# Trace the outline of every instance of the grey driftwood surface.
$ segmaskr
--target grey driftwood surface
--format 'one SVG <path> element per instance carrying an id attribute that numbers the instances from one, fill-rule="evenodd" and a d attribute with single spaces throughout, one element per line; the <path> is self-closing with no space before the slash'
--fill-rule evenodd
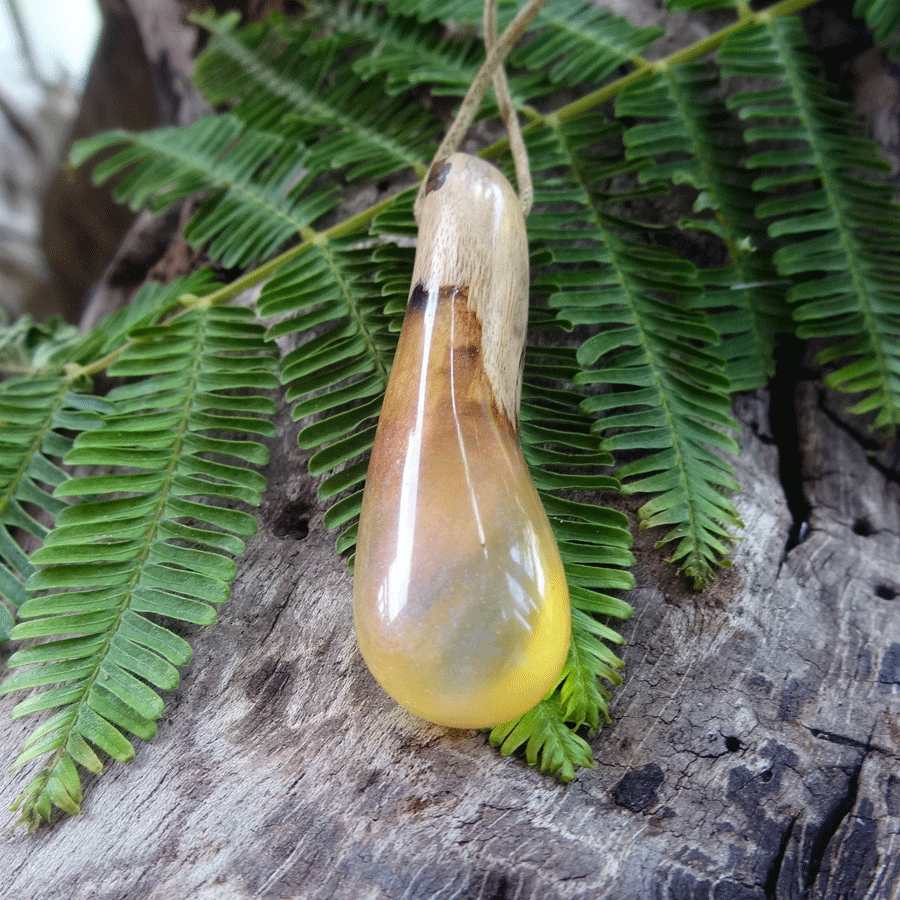
<path id="1" fill-rule="evenodd" d="M 637 534 L 633 619 L 624 625 L 625 685 L 613 693 L 612 722 L 592 740 L 597 765 L 566 786 L 549 780 L 516 758 L 502 758 L 479 732 L 447 731 L 416 720 L 389 701 L 373 683 L 354 644 L 350 606 L 351 580 L 323 525 L 305 455 L 295 446 L 296 427 L 283 410 L 271 453 L 259 535 L 251 541 L 228 605 L 212 629 L 183 629 L 196 651 L 179 688 L 170 694 L 158 735 L 129 765 L 112 764 L 88 789 L 82 815 L 28 835 L 0 836 L 1 895 L 8 900 L 598 900 L 884 900 L 900 897 L 900 486 L 890 460 L 875 455 L 809 383 L 795 392 L 802 485 L 811 508 L 807 539 L 784 554 L 793 523 L 779 475 L 779 448 L 771 435 L 767 392 L 740 397 L 734 409 L 741 423 L 738 508 L 746 525 L 730 568 L 702 595 L 693 594 L 652 547 L 654 535 Z M 11 763 L 32 722 L 7 722 L 0 732 L 0 759 Z M 11 803 L 29 774 L 18 771 L 0 781 L 0 807 Z M 4 719 L 14 698 L 0 704 Z"/>

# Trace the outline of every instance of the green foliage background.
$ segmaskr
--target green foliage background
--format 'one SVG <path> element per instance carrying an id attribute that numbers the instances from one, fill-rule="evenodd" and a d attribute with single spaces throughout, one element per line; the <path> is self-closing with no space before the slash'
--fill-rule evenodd
<path id="1" fill-rule="evenodd" d="M 164 700 L 191 654 L 173 623 L 213 624 L 256 522 L 247 509 L 259 504 L 277 391 L 291 406 L 338 544 L 351 563 L 367 460 L 409 287 L 413 196 L 445 126 L 426 97 L 461 97 L 481 62 L 481 0 L 315 0 L 299 22 L 276 17 L 243 28 L 234 14 L 196 17 L 209 36 L 194 81 L 217 111 L 187 127 L 102 135 L 76 146 L 76 164 L 106 151 L 93 176 L 134 208 L 164 209 L 190 196 L 201 200 L 183 236 L 208 254 L 213 267 L 165 285 L 148 284 L 128 307 L 82 338 L 67 327 L 16 322 L 0 336 L 0 610 L 0 637 L 20 642 L 0 691 L 30 691 L 13 709 L 13 717 L 44 713 L 15 764 L 41 763 L 15 804 L 29 829 L 59 810 L 76 814 L 82 800 L 80 768 L 99 773 L 103 753 L 123 762 L 134 756 L 133 737 L 152 739 Z M 569 658 L 556 691 L 525 716 L 491 731 L 492 743 L 567 781 L 592 758 L 585 736 L 607 720 L 608 686 L 621 683 L 615 623 L 631 611 L 615 594 L 632 586 L 630 536 L 625 516 L 585 499 L 613 489 L 646 496 L 639 525 L 655 529 L 672 562 L 701 589 L 726 557 L 740 524 L 730 496 L 738 487 L 727 457 L 736 451 L 730 396 L 766 383 L 780 333 L 818 339 L 828 387 L 856 394 L 855 410 L 886 431 L 900 424 L 900 211 L 876 147 L 815 71 L 796 12 L 813 0 L 786 0 L 759 12 L 735 0 L 669 0 L 672 10 L 725 10 L 731 24 L 694 46 L 661 59 L 654 46 L 663 35 L 583 2 L 551 0 L 509 61 L 510 87 L 524 119 L 537 196 L 530 222 L 534 345 L 527 358 L 521 430 L 523 449 L 557 534 L 570 585 L 574 634 Z M 709 232 L 721 248 L 718 262 L 703 269 L 672 251 L 671 230 Z M 338 199 L 377 180 L 412 185 L 361 213 L 341 219 Z M 636 211 L 675 186 L 692 197 L 694 209 L 677 222 L 645 222 Z M 858 0 L 856 8 L 884 44 L 896 34 L 899 14 L 877 0 Z M 230 303 L 247 286 L 264 283 L 254 311 Z M 509 170 L 504 140 L 483 153 Z M 213 272 L 247 271 L 226 285 Z M 289 337 L 292 350 L 279 357 L 277 337 Z M 501 27 L 517 6 L 502 2 Z M 97 375 L 114 387 L 97 395 Z"/>

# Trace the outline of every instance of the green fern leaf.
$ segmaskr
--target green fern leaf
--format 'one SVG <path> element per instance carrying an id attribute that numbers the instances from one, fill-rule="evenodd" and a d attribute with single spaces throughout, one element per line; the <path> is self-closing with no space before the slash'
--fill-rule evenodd
<path id="1" fill-rule="evenodd" d="M 548 304 L 570 323 L 603 327 L 580 345 L 577 358 L 585 370 L 575 377 L 576 384 L 605 384 L 608 389 L 584 401 L 584 410 L 600 416 L 596 428 L 606 433 L 604 448 L 622 454 L 647 451 L 618 470 L 626 491 L 657 494 L 640 511 L 642 527 L 664 526 L 670 529 L 658 545 L 677 542 L 671 559 L 701 588 L 729 548 L 729 528 L 740 527 L 735 509 L 724 493 L 738 488 L 729 465 L 717 454 L 737 451 L 729 400 L 729 382 L 722 372 L 722 360 L 710 349 L 719 339 L 697 308 L 694 268 L 664 249 L 637 243 L 622 230 L 629 225 L 606 211 L 611 201 L 627 198 L 603 194 L 596 185 L 606 172 L 602 160 L 592 164 L 583 154 L 608 127 L 594 116 L 535 135 L 536 160 L 579 159 L 578 181 L 549 176 L 541 179 L 537 201 L 557 209 L 570 205 L 568 229 L 560 239 L 559 214 L 532 213 L 530 233 L 548 238 L 547 251 L 558 266 L 536 276 L 535 287 L 549 295 Z M 547 145 L 556 146 L 556 154 L 546 152 Z"/>
<path id="2" fill-rule="evenodd" d="M 890 41 L 896 39 L 898 29 L 900 29 L 900 6 L 888 0 L 856 0 L 853 9 L 854 15 L 864 19 L 873 33 L 874 41 L 885 46 Z M 898 51 L 895 45 L 894 49 L 895 55 Z"/>
<path id="3" fill-rule="evenodd" d="M 156 324 L 168 314 L 176 310 L 186 297 L 201 297 L 212 291 L 219 283 L 210 269 L 201 269 L 191 274 L 173 279 L 167 283 L 149 282 L 142 287 L 128 304 L 104 317 L 94 329 L 94 333 L 103 339 L 94 349 L 94 357 L 109 354 L 121 347 L 128 339 L 129 333 L 136 329 Z"/>
<path id="4" fill-rule="evenodd" d="M 702 12 L 723 9 L 737 9 L 741 4 L 742 0 L 667 0 L 666 7 L 672 12 Z"/>
<path id="5" fill-rule="evenodd" d="M 540 39 L 524 43 L 514 50 L 507 63 L 511 75 L 510 84 L 514 98 L 525 97 L 535 98 L 549 92 L 554 85 L 569 84 L 599 83 L 621 67 L 630 63 L 665 32 L 660 28 L 634 26 L 624 17 L 615 15 L 585 0 L 552 0 L 539 12 L 533 28 L 540 33 Z M 449 20 L 481 29 L 483 3 L 449 2 L 428 2 L 424 0 L 389 0 L 388 7 L 395 15 L 411 16 L 424 23 Z M 502 28 L 509 23 L 522 4 L 502 2 L 498 12 L 498 27 Z M 413 57 L 407 57 L 401 61 L 418 69 Z M 516 69 L 526 69 L 529 75 L 516 75 Z"/>
<path id="6" fill-rule="evenodd" d="M 188 223 L 183 236 L 194 246 L 208 245 L 208 252 L 228 267 L 245 265 L 253 260 L 265 260 L 334 205 L 334 192 L 331 188 L 307 193 L 311 176 L 308 170 L 309 158 L 303 147 L 269 134 L 247 131 L 240 119 L 227 115 L 205 117 L 188 127 L 159 129 L 134 135 L 116 130 L 79 142 L 72 151 L 72 163 L 79 164 L 102 150 L 117 150 L 94 169 L 94 182 L 103 183 L 115 176 L 121 176 L 114 189 L 115 198 L 135 209 L 146 206 L 157 212 L 194 193 L 208 192 L 207 198 Z"/>
<path id="7" fill-rule="evenodd" d="M 629 128 L 623 135 L 627 158 L 641 162 L 640 181 L 649 182 L 659 179 L 678 185 L 687 184 L 697 191 L 696 211 L 706 216 L 682 223 L 715 233 L 724 241 L 732 260 L 731 265 L 702 272 L 698 278 L 705 289 L 701 302 L 709 317 L 709 323 L 722 337 L 716 351 L 726 360 L 726 372 L 734 392 L 760 387 L 774 371 L 775 336 L 790 326 L 784 302 L 785 289 L 771 262 L 770 240 L 753 213 L 760 199 L 752 192 L 743 162 L 745 148 L 734 122 L 729 121 L 723 101 L 717 96 L 718 78 L 712 66 L 705 63 L 691 63 L 667 68 L 629 85 L 616 100 L 616 116 L 639 119 L 640 123 Z M 654 161 L 648 166 L 641 158 L 649 157 Z"/>
<path id="8" fill-rule="evenodd" d="M 900 246 L 900 208 L 892 200 L 892 187 L 884 176 L 888 168 L 845 107 L 831 96 L 828 87 L 811 73 L 811 62 L 800 53 L 805 40 L 800 23 L 794 19 L 776 19 L 736 34 L 723 45 L 720 55 L 725 74 L 767 78 L 780 75 L 782 85 L 733 95 L 728 101 L 750 125 L 747 140 L 761 142 L 766 147 L 748 160 L 750 168 L 776 171 L 758 177 L 754 187 L 771 195 L 757 209 L 758 217 L 771 219 L 769 233 L 784 242 L 773 257 L 780 273 L 795 283 L 788 293 L 800 337 L 840 341 L 818 355 L 822 365 L 841 360 L 843 365 L 827 377 L 826 384 L 841 391 L 863 394 L 852 411 L 875 414 L 875 426 L 895 429 L 900 423 Z"/>
<path id="9" fill-rule="evenodd" d="M 328 45 L 310 43 L 308 29 L 279 28 L 275 34 L 263 22 L 238 30 L 238 17 L 232 13 L 219 18 L 207 14 L 193 18 L 211 33 L 210 45 L 198 60 L 193 80 L 212 104 L 237 102 L 232 112 L 254 129 L 279 132 L 311 146 L 307 167 L 315 174 L 347 166 L 349 177 L 379 178 L 412 167 L 422 173 L 435 145 L 436 124 L 404 99 L 392 98 L 379 80 L 364 83 L 348 64 L 339 65 Z"/>
<path id="10" fill-rule="evenodd" d="M 577 85 L 587 83 L 599 84 L 622 67 L 630 64 L 654 42 L 664 34 L 664 30 L 657 27 L 640 27 L 632 25 L 625 17 L 614 15 L 590 2 L 574 3 L 570 0 L 549 0 L 536 19 L 535 28 L 542 28 L 541 39 L 520 45 L 511 53 L 510 64 L 538 71 L 547 71 L 551 81 L 558 84 Z"/>
<path id="11" fill-rule="evenodd" d="M 76 763 L 96 772 L 102 764 L 92 747 L 124 762 L 135 754 L 128 735 L 151 739 L 164 704 L 158 692 L 172 689 L 190 656 L 190 646 L 159 622 L 170 619 L 210 625 L 216 618 L 214 606 L 227 600 L 243 538 L 256 531 L 255 519 L 231 504 L 257 505 L 265 481 L 254 469 L 266 461 L 266 448 L 247 435 L 271 434 L 272 401 L 260 392 L 276 387 L 271 356 L 249 311 L 241 308 L 216 308 L 199 304 L 166 324 L 136 329 L 109 374 L 135 379 L 110 391 L 100 427 L 81 431 L 64 461 L 67 466 L 113 466 L 113 474 L 80 476 L 60 482 L 53 498 L 78 500 L 58 510 L 56 525 L 30 559 L 34 568 L 12 637 L 43 642 L 14 652 L 8 663 L 13 672 L 0 687 L 0 693 L 40 688 L 13 708 L 13 718 L 51 709 L 55 712 L 26 740 L 16 764 L 47 757 L 16 803 L 21 822 L 33 828 L 55 808 L 77 813 L 81 797 Z"/>
<path id="12" fill-rule="evenodd" d="M 0 640 L 10 638 L 14 619 L 4 600 L 16 609 L 27 600 L 26 582 L 35 569 L 12 532 L 19 529 L 36 542 L 43 541 L 48 531 L 48 524 L 67 504 L 52 493 L 70 477 L 59 463 L 71 448 L 72 440 L 69 433 L 99 427 L 101 420 L 98 410 L 109 409 L 104 400 L 75 392 L 69 378 L 59 375 L 16 377 L 0 383 Z"/>
<path id="13" fill-rule="evenodd" d="M 27 315 L 8 325 L 0 325 L 0 372 L 18 373 L 33 371 L 50 371 L 61 368 L 65 362 L 74 361 L 73 349 L 82 345 L 84 341 L 77 328 L 55 315 L 45 322 L 38 323 Z M 0 320 L 4 316 L 0 310 Z"/>
<path id="14" fill-rule="evenodd" d="M 483 0 L 386 0 L 386 5 L 391 14 L 415 18 L 422 22 L 452 22 L 475 29 L 480 29 L 483 18 Z M 519 7 L 518 0 L 498 0 L 498 28 L 512 19 Z"/>
<path id="15" fill-rule="evenodd" d="M 317 451 L 309 462 L 313 474 L 329 474 L 319 486 L 319 498 L 331 501 L 350 490 L 356 493 L 333 503 L 324 516 L 328 527 L 353 526 L 359 511 L 358 489 L 366 474 L 358 459 L 370 451 L 372 435 L 386 385 L 396 339 L 389 331 L 390 316 L 383 311 L 384 302 L 379 284 L 365 275 L 371 264 L 371 251 L 342 242 L 318 241 L 296 259 L 283 267 L 264 287 L 257 304 L 262 317 L 283 317 L 269 331 L 270 338 L 310 333 L 314 326 L 317 334 L 282 356 L 281 373 L 288 401 L 294 403 L 292 414 L 297 421 L 317 417 L 301 429 L 297 439 L 302 448 Z"/>
<path id="16" fill-rule="evenodd" d="M 315 24 L 319 30 L 334 34 L 340 39 L 342 51 L 345 47 L 356 51 L 352 65 L 353 71 L 366 81 L 383 77 L 386 91 L 392 95 L 401 93 L 416 85 L 427 84 L 433 95 L 463 96 L 478 70 L 484 55 L 483 43 L 473 34 L 448 39 L 429 23 L 421 23 L 408 17 L 397 15 L 388 16 L 378 4 L 345 0 L 338 3 L 318 0 L 307 4 L 304 20 Z"/>
<path id="17" fill-rule="evenodd" d="M 541 772 L 557 777 L 560 781 L 569 782 L 575 778 L 575 767 L 593 768 L 594 764 L 590 747 L 580 735 L 565 724 L 561 701 L 554 693 L 520 718 L 492 729 L 490 733 L 490 743 L 499 748 L 502 755 L 510 755 L 524 745 L 526 761 L 533 766 L 539 765 Z"/>

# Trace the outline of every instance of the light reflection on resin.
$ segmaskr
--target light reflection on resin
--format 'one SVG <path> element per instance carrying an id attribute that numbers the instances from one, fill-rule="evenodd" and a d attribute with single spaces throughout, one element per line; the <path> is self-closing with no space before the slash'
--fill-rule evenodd
<path id="1" fill-rule="evenodd" d="M 570 632 L 568 591 L 554 536 L 521 454 L 516 427 L 497 401 L 497 389 L 485 372 L 482 322 L 469 290 L 486 290 L 482 273 L 455 275 L 453 284 L 441 283 L 445 275 L 429 261 L 429 287 L 415 280 L 376 436 L 366 484 L 355 562 L 354 619 L 361 651 L 375 678 L 394 699 L 421 718 L 452 727 L 488 727 L 526 712 L 555 685 L 567 654 Z M 495 233 L 504 223 L 495 206 L 516 197 L 503 179 L 501 194 L 494 183 L 503 176 L 478 160 L 477 176 L 486 169 L 490 183 L 481 192 L 486 217 Z M 420 239 L 415 272 L 422 273 L 424 245 Z M 513 346 L 515 378 L 520 370 L 519 349 Z M 469 223 L 477 208 L 464 211 Z"/>

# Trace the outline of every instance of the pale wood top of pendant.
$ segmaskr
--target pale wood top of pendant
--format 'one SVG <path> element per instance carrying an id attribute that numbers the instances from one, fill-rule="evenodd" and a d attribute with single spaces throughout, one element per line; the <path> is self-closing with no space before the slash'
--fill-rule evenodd
<path id="1" fill-rule="evenodd" d="M 413 289 L 420 284 L 427 292 L 447 286 L 468 287 L 468 306 L 480 320 L 483 366 L 499 409 L 517 427 L 521 386 L 523 355 L 528 315 L 529 266 L 527 236 L 520 202 L 509 182 L 495 167 L 477 157 L 456 153 L 435 163 L 415 213 L 420 231 L 412 281 Z"/>

